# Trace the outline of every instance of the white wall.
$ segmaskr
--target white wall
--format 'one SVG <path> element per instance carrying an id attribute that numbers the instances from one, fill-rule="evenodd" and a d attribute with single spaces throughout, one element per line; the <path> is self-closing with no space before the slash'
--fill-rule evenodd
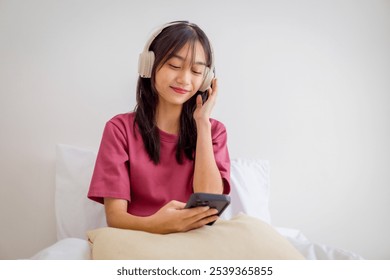
<path id="1" fill-rule="evenodd" d="M 269 158 L 272 169 L 272 218 L 275 225 L 300 229 L 313 241 L 353 250 L 367 258 L 390 259 L 390 144 L 390 2 L 385 0 L 277 1 L 209 1 L 205 0 L 189 1 L 102 1 L 0 0 L 0 197 L 0 259 L 25 258 L 55 242 L 55 222 L 53 210 L 55 158 L 55 144 L 60 143 L 97 148 L 105 121 L 115 114 L 133 109 L 138 55 L 152 30 L 161 24 L 172 20 L 185 19 L 198 23 L 213 41 L 220 87 L 219 99 L 213 116 L 224 122 L 228 128 L 231 157 Z"/>

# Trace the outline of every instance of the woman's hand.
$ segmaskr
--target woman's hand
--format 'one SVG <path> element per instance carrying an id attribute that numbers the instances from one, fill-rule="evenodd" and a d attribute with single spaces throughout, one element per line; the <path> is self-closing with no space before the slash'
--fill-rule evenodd
<path id="1" fill-rule="evenodd" d="M 193 115 L 195 120 L 197 124 L 201 121 L 209 121 L 210 115 L 211 117 L 211 112 L 215 104 L 218 90 L 217 79 L 213 79 L 212 84 L 212 85 L 208 90 L 208 98 L 204 104 L 203 104 L 201 95 L 198 95 L 196 101 L 196 108 Z"/>
<path id="2" fill-rule="evenodd" d="M 214 221 L 218 218 L 216 209 L 211 209 L 208 207 L 198 207 L 189 209 L 185 209 L 185 203 L 173 200 L 168 203 L 154 214 L 150 216 L 146 217 L 135 216 L 127 213 L 128 202 L 126 200 L 110 198 L 105 198 L 104 200 L 107 222 L 108 226 L 117 228 L 137 230 L 162 234 L 178 232 L 183 232 L 198 228 Z"/>
<path id="3" fill-rule="evenodd" d="M 217 220 L 218 216 L 216 214 L 219 212 L 215 209 L 211 209 L 208 207 L 198 207 L 189 209 L 185 209 L 185 203 L 180 202 L 178 201 L 172 200 L 164 206 L 152 216 L 147 217 L 149 224 L 147 231 L 149 232 L 156 233 L 164 234 L 178 232 L 184 232 L 201 227 L 213 221 Z"/>

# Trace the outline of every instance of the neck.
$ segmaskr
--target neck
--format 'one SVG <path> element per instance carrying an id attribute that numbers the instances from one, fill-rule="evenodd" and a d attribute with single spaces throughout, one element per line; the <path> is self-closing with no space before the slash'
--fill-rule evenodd
<path id="1" fill-rule="evenodd" d="M 165 132 L 172 134 L 179 134 L 180 121 L 180 117 L 182 108 L 182 106 L 161 106 L 161 102 L 157 107 L 156 114 L 156 120 L 158 128 Z"/>

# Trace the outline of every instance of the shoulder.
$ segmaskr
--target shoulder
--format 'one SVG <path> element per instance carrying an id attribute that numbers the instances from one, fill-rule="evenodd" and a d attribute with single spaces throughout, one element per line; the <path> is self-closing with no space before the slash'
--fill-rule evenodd
<path id="1" fill-rule="evenodd" d="M 226 137 L 227 134 L 225 125 L 221 122 L 215 119 L 210 118 L 211 128 L 212 138 L 215 139 L 221 137 L 221 136 Z"/>
<path id="2" fill-rule="evenodd" d="M 122 113 L 124 114 L 119 114 L 113 117 L 106 122 L 104 130 L 104 137 L 107 138 L 119 139 L 123 139 L 123 141 L 129 141 L 125 139 L 127 139 L 133 135 L 134 129 L 134 113 Z"/>
<path id="3" fill-rule="evenodd" d="M 120 130 L 132 130 L 132 129 L 134 122 L 135 113 L 133 112 L 127 112 L 129 113 L 125 113 L 119 114 L 113 117 L 108 121 L 106 125 L 109 126 L 114 126 Z"/>
<path id="4" fill-rule="evenodd" d="M 109 123 L 118 124 L 122 124 L 126 123 L 133 122 L 135 117 L 135 113 L 133 112 L 130 112 L 126 113 L 118 114 L 113 117 L 108 121 Z"/>
<path id="5" fill-rule="evenodd" d="M 226 132 L 226 128 L 225 125 L 221 122 L 215 119 L 210 118 L 210 121 L 212 130 L 218 131 L 225 130 Z"/>

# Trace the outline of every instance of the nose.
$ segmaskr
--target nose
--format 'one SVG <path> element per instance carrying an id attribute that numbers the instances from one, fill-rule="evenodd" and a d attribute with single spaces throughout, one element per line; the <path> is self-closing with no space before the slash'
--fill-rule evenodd
<path id="1" fill-rule="evenodd" d="M 190 83 L 191 77 L 191 72 L 187 69 L 184 68 L 179 71 L 178 70 L 178 74 L 176 80 L 180 85 L 188 85 Z"/>

